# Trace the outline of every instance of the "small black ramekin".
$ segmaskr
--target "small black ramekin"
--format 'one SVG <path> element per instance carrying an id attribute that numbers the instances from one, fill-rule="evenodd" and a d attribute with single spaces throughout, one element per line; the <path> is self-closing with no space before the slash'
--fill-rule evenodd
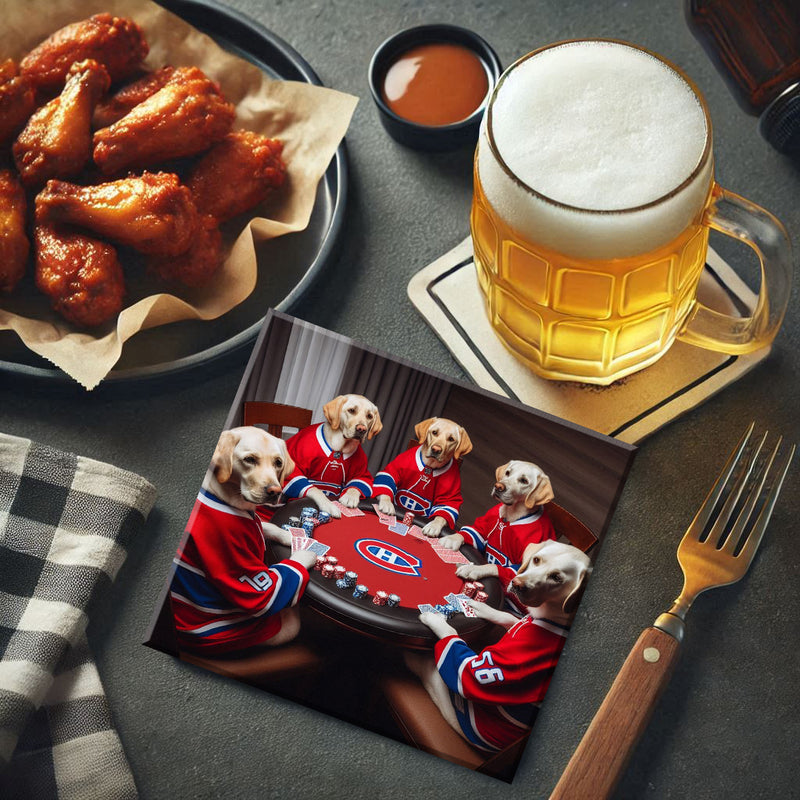
<path id="1" fill-rule="evenodd" d="M 476 143 L 480 124 L 489 97 L 502 71 L 497 54 L 483 38 L 468 29 L 448 24 L 431 24 L 406 29 L 386 39 L 376 50 L 371 60 L 368 73 L 370 89 L 383 126 L 394 139 L 406 146 L 421 150 L 442 151 Z M 467 118 L 449 125 L 429 126 L 410 121 L 394 113 L 383 100 L 381 89 L 387 72 L 398 56 L 416 46 L 431 43 L 447 43 L 465 46 L 477 55 L 485 67 L 489 84 L 486 97 L 479 107 Z"/>

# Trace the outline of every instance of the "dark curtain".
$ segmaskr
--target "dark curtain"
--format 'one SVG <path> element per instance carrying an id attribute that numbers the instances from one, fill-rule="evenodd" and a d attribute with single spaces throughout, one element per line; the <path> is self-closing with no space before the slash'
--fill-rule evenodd
<path id="1" fill-rule="evenodd" d="M 362 394 L 374 402 L 378 407 L 384 427 L 381 433 L 365 445 L 369 460 L 369 468 L 373 475 L 397 455 L 408 448 L 416 424 L 427 418 L 440 415 L 448 396 L 451 386 L 449 382 L 414 368 L 376 354 L 354 347 L 345 367 L 338 394 Z"/>

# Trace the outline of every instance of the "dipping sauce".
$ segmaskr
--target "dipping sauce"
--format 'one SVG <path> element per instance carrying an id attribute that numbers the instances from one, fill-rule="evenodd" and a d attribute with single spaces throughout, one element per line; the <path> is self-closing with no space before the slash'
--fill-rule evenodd
<path id="1" fill-rule="evenodd" d="M 487 94 L 489 86 L 487 74 L 482 61 L 473 51 L 461 45 L 446 43 L 432 43 L 417 46 L 401 54 L 388 69 L 382 89 L 383 100 L 395 114 L 413 122 L 430 126 L 448 125 L 466 119 L 481 105 Z"/>

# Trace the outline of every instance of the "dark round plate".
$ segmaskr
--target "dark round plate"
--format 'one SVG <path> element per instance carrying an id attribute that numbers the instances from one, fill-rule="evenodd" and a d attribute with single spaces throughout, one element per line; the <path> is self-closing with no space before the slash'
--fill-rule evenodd
<path id="1" fill-rule="evenodd" d="M 218 319 L 205 322 L 191 320 L 177 322 L 140 332 L 125 343 L 121 359 L 101 384 L 122 385 L 208 369 L 252 346 L 268 308 L 291 312 L 334 255 L 342 232 L 347 197 L 348 163 L 345 146 L 342 142 L 320 183 L 310 222 L 305 230 L 258 244 L 259 280 L 252 294 L 242 303 Z M 271 77 L 322 85 L 316 73 L 303 57 L 283 40 L 246 15 L 205 0 L 162 0 L 161 4 L 213 38 L 221 47 L 257 65 Z M 71 378 L 26 348 L 13 331 L 0 331 L 0 374 L 47 384 L 75 384 Z M 267 262 L 269 280 L 264 279 Z"/>

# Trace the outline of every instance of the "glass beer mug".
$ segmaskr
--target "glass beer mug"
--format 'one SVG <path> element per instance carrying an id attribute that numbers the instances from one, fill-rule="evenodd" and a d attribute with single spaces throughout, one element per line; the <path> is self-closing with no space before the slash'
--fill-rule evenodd
<path id="1" fill-rule="evenodd" d="M 791 282 L 791 246 L 783 226 L 769 213 L 714 182 L 711 123 L 704 100 L 692 82 L 677 68 L 645 49 L 611 39 L 561 42 L 534 51 L 509 67 L 499 81 L 486 111 L 476 152 L 471 227 L 477 273 L 493 326 L 507 345 L 541 377 L 606 384 L 645 367 L 663 355 L 675 339 L 734 355 L 753 351 L 773 340 L 785 313 Z M 754 249 L 761 263 L 761 291 L 751 318 L 729 317 L 700 304 L 695 296 L 705 261 L 710 227 L 744 241 Z"/>

